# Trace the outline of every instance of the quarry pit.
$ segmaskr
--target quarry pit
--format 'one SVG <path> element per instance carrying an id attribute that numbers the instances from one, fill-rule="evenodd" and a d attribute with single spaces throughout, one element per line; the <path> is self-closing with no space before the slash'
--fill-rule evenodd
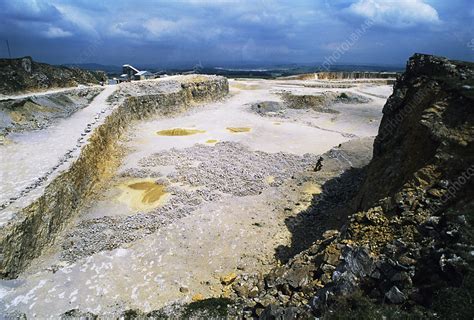
<path id="1" fill-rule="evenodd" d="M 0 242 L 2 250 L 0 292 L 2 313 L 22 313 L 32 318 L 56 318 L 68 310 L 76 309 L 113 317 L 128 309 L 153 310 L 175 303 L 184 303 L 211 297 L 226 297 L 229 293 L 228 282 L 238 274 L 267 272 L 271 267 L 287 261 L 293 254 L 291 245 L 297 237 L 305 237 L 307 230 L 296 231 L 290 221 L 311 206 L 315 197 L 322 193 L 324 183 L 350 169 L 365 166 L 372 157 L 372 147 L 382 116 L 382 109 L 393 88 L 386 79 L 329 80 L 313 79 L 229 79 L 215 76 L 187 75 L 108 86 L 94 97 L 88 105 L 42 129 L 11 133 L 2 139 L 2 192 L 0 215 Z"/>

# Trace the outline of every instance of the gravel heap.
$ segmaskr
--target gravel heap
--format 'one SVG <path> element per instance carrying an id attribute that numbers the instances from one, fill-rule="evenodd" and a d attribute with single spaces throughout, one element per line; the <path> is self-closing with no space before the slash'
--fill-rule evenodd
<path id="1" fill-rule="evenodd" d="M 276 116 L 280 117 L 285 116 L 287 109 L 284 103 L 275 101 L 264 101 L 256 103 L 250 105 L 250 110 L 260 115 L 261 116 L 270 116 L 268 117 Z"/>
<path id="2" fill-rule="evenodd" d="M 300 156 L 281 152 L 272 154 L 258 151 L 252 151 L 237 142 L 220 142 L 214 146 L 210 146 L 198 144 L 184 149 L 172 149 L 168 151 L 157 153 L 140 160 L 138 168 L 123 173 L 121 177 L 134 178 L 142 178 L 149 170 L 159 166 L 165 166 L 174 165 L 176 170 L 165 177 L 158 178 L 152 174 L 148 175 L 157 179 L 158 183 L 166 185 L 166 190 L 172 195 L 166 204 L 151 211 L 138 213 L 128 216 L 108 216 L 81 221 L 66 237 L 63 243 L 63 251 L 60 258 L 69 261 L 74 261 L 101 251 L 114 249 L 125 243 L 129 243 L 155 231 L 159 228 L 183 217 L 189 214 L 207 202 L 215 201 L 226 196 L 240 196 L 259 195 L 265 188 L 282 186 L 283 182 L 299 172 L 313 169 L 319 156 L 307 154 Z M 189 186 L 196 187 L 190 190 Z"/>
<path id="3" fill-rule="evenodd" d="M 221 142 L 212 147 L 204 145 L 196 145 L 190 148 L 180 150 L 174 149 L 145 158 L 140 161 L 142 167 L 176 165 L 177 173 L 168 175 L 172 182 L 184 183 L 194 187 L 204 186 L 207 188 L 236 196 L 243 196 L 259 194 L 269 186 L 280 186 L 284 180 L 316 163 L 318 156 L 307 154 L 300 156 L 281 152 L 272 154 L 259 151 L 251 151 L 241 144 L 233 142 Z M 269 185 L 265 180 L 269 176 L 274 177 Z"/>
<path id="4" fill-rule="evenodd" d="M 281 96 L 287 108 L 296 109 L 310 109 L 324 113 L 337 113 L 339 112 L 330 108 L 330 107 L 337 103 L 352 104 L 362 104 L 372 101 L 371 99 L 348 91 L 339 93 L 340 92 L 333 92 L 329 91 L 316 95 L 306 95 L 296 94 L 286 91 L 282 91 Z"/>
<path id="5" fill-rule="evenodd" d="M 283 102 L 275 101 L 261 101 L 250 105 L 249 110 L 261 116 L 274 117 L 291 118 L 291 115 L 300 114 L 298 111 L 312 111 L 316 113 L 332 113 L 336 114 L 340 112 L 329 107 L 339 103 L 346 104 L 363 104 L 371 102 L 372 99 L 350 92 L 333 92 L 327 91 L 317 95 L 307 95 L 295 94 L 288 91 L 281 91 L 281 95 Z"/>

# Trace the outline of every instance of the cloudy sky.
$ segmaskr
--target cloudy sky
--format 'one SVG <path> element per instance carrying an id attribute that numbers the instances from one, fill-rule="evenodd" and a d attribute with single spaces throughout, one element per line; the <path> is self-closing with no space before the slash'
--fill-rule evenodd
<path id="1" fill-rule="evenodd" d="M 31 55 L 36 60 L 57 64 L 66 63 L 96 63 L 118 65 L 129 63 L 140 65 L 148 64 L 167 66 L 201 63 L 207 65 L 275 64 L 280 63 L 314 63 L 337 57 L 337 63 L 403 65 L 408 57 L 415 52 L 429 53 L 464 60 L 474 60 L 474 2 L 470 0 L 350 0 L 237 1 L 185 0 L 170 1 L 106 0 L 0 0 L 0 56 L 5 57 L 9 56 L 4 39 L 8 39 L 13 57 Z"/>

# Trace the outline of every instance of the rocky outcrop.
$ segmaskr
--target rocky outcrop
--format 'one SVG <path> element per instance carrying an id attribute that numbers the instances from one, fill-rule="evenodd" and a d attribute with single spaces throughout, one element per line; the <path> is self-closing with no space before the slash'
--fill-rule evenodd
<path id="1" fill-rule="evenodd" d="M 374 146 L 373 159 L 368 167 L 366 180 L 355 200 L 358 212 L 353 215 L 344 233 L 344 238 L 352 240 L 358 246 L 364 246 L 373 255 L 374 267 L 374 280 L 369 281 L 365 290 L 371 290 L 372 297 L 395 304 L 403 304 L 410 311 L 416 304 L 430 309 L 436 308 L 446 290 L 471 291 L 474 283 L 467 281 L 472 275 L 473 258 L 471 253 L 474 198 L 474 108 L 474 64 L 425 55 L 416 54 L 408 62 L 406 71 L 395 85 L 394 92 L 384 107 L 384 114 Z M 462 295 L 444 303 L 452 303 L 454 318 L 463 318 L 462 312 L 455 308 L 464 304 Z"/>
<path id="2" fill-rule="evenodd" d="M 374 146 L 373 158 L 367 168 L 367 175 L 359 191 L 350 204 L 354 213 L 350 214 L 341 230 L 329 230 L 309 248 L 261 279 L 256 278 L 259 295 L 243 299 L 247 317 L 259 316 L 263 319 L 288 318 L 290 314 L 303 318 L 317 315 L 326 318 L 358 318 L 387 317 L 396 313 L 402 318 L 410 317 L 470 318 L 474 312 L 470 298 L 474 285 L 474 259 L 472 253 L 474 215 L 474 100 L 474 64 L 425 55 L 415 54 L 409 61 L 405 72 L 397 81 L 393 93 L 384 107 L 384 115 Z"/>
<path id="3" fill-rule="evenodd" d="M 323 113 L 340 113 L 337 111 L 330 108 L 333 105 L 338 103 L 351 104 L 367 103 L 371 101 L 371 99 L 366 97 L 349 92 L 345 92 L 341 93 L 337 92 L 331 92 L 327 91 L 317 95 L 304 95 L 300 94 L 298 95 L 283 91 L 280 95 L 283 101 L 284 102 L 272 101 L 262 101 L 251 105 L 250 109 L 254 112 L 262 116 L 283 116 L 288 109 L 309 109 Z"/>
<path id="4" fill-rule="evenodd" d="M 288 108 L 297 109 L 312 109 L 318 112 L 336 113 L 338 112 L 329 108 L 329 107 L 337 103 L 356 104 L 363 103 L 367 103 L 371 101 L 371 99 L 360 95 L 349 92 L 341 92 L 343 93 L 327 91 L 317 95 L 297 95 L 285 92 L 281 94 L 282 99 L 285 103 Z"/>
<path id="5" fill-rule="evenodd" d="M 72 163 L 69 169 L 58 176 L 46 187 L 43 195 L 21 211 L 17 213 L 15 218 L 0 229 L 0 247 L 1 251 L 0 270 L 1 276 L 5 278 L 15 278 L 28 264 L 32 259 L 40 255 L 44 248 L 51 244 L 57 234 L 67 223 L 87 202 L 92 194 L 101 188 L 114 172 L 117 167 L 121 151 L 118 146 L 118 141 L 131 122 L 155 115 L 169 116 L 186 110 L 195 104 L 224 97 L 228 92 L 228 84 L 226 79 L 221 77 L 199 77 L 182 83 L 179 90 L 168 93 L 150 94 L 139 96 L 129 96 L 106 118 L 104 123 L 95 130 L 77 160 Z"/>
<path id="6" fill-rule="evenodd" d="M 24 57 L 15 59 L 0 59 L 0 76 L 2 80 L 0 83 L 0 94 L 7 95 L 11 95 L 26 92 L 33 92 L 45 90 L 52 88 L 74 87 L 80 84 L 86 85 L 93 84 L 98 84 L 102 81 L 108 80 L 105 72 L 97 71 L 86 71 L 78 68 L 74 68 L 59 66 L 54 66 L 47 64 L 33 61 L 31 57 Z"/>
<path id="7" fill-rule="evenodd" d="M 416 55 L 409 60 L 406 71 L 395 85 L 393 94 L 386 103 L 383 111 L 384 115 L 374 145 L 374 156 L 369 168 L 368 178 L 361 192 L 359 207 L 365 209 L 372 205 L 375 201 L 394 194 L 403 187 L 421 187 L 427 190 L 434 188 L 439 181 L 453 179 L 462 175 L 474 162 L 474 147 L 472 143 L 474 136 L 474 102 L 474 72 L 472 63 L 456 62 L 424 55 Z M 378 188 L 372 188 L 375 183 Z"/>

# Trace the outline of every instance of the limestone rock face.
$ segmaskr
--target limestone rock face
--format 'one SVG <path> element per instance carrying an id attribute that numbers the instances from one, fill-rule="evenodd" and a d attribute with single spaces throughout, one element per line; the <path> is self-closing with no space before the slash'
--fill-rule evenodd
<path id="1" fill-rule="evenodd" d="M 375 301 L 396 304 L 406 303 L 409 312 L 421 306 L 427 316 L 435 306 L 434 300 L 442 295 L 444 288 L 461 292 L 470 292 L 472 283 L 464 280 L 472 276 L 472 255 L 468 249 L 472 243 L 472 231 L 474 196 L 474 64 L 425 55 L 415 54 L 408 62 L 406 71 L 396 82 L 392 96 L 388 100 L 383 111 L 384 115 L 374 145 L 373 158 L 367 168 L 367 176 L 353 204 L 357 212 L 351 215 L 340 237 L 333 242 L 344 246 L 344 256 L 332 276 L 333 281 L 317 292 L 312 301 L 313 310 L 320 312 L 340 297 L 361 290 Z M 448 303 L 454 305 L 464 305 L 460 294 Z M 363 266 L 364 274 L 354 274 L 352 265 Z M 368 250 L 365 255 L 353 254 L 361 249 Z M 447 259 L 451 261 L 450 267 L 445 268 Z M 352 274 L 356 277 L 346 277 Z"/>
<path id="2" fill-rule="evenodd" d="M 403 187 L 421 187 L 427 190 L 435 187 L 438 182 L 455 179 L 465 173 L 474 163 L 474 63 L 451 61 L 444 58 L 415 54 L 408 62 L 406 71 L 395 84 L 393 94 L 388 100 L 383 110 L 384 115 L 375 141 L 373 158 L 368 169 L 368 176 L 359 196 L 359 208 L 366 209 L 377 201 L 395 193 Z"/>
<path id="3" fill-rule="evenodd" d="M 16 59 L 0 59 L 0 76 L 2 80 L 0 83 L 0 94 L 8 95 L 32 91 L 39 91 L 51 88 L 73 87 L 79 84 L 99 84 L 100 81 L 106 81 L 107 75 L 101 71 L 87 71 L 76 68 L 72 68 L 60 66 L 53 66 L 48 64 L 35 62 L 30 56 Z"/>
<path id="4" fill-rule="evenodd" d="M 316 79 L 323 80 L 332 80 L 355 79 L 371 79 L 376 80 L 387 79 L 387 83 L 393 83 L 393 79 L 397 78 L 399 74 L 398 72 L 372 72 L 354 71 L 350 72 L 336 71 L 323 71 L 319 72 L 293 76 L 294 78 L 302 80 Z"/>
<path id="5" fill-rule="evenodd" d="M 315 74 L 317 79 L 329 79 L 333 80 L 348 79 L 379 79 L 396 78 L 398 74 L 395 72 L 319 72 Z"/>

